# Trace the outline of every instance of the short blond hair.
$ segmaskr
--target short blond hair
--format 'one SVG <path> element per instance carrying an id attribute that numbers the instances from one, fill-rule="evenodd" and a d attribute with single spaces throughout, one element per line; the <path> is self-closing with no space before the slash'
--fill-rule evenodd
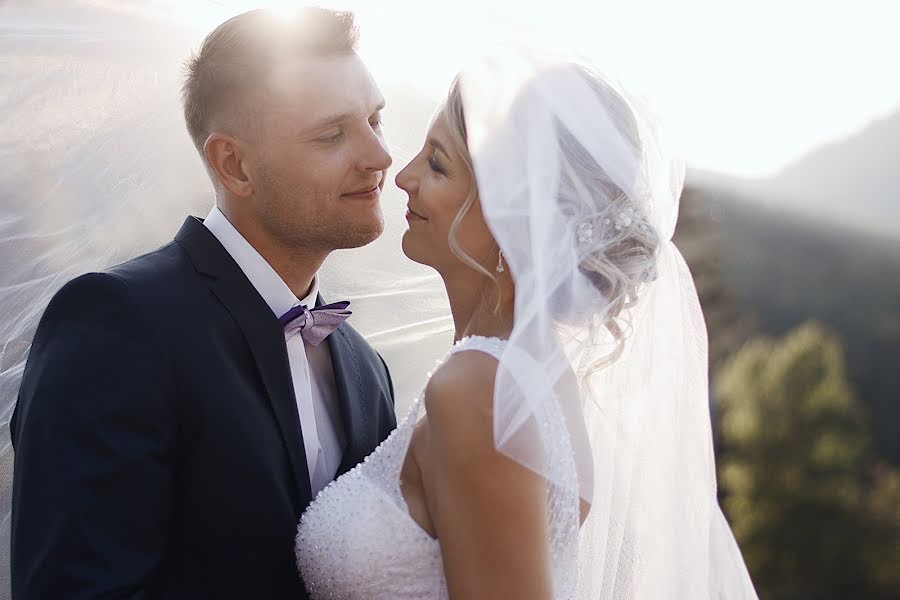
<path id="1" fill-rule="evenodd" d="M 248 94 L 264 85 L 267 76 L 273 69 L 299 58 L 353 55 L 357 48 L 358 34 L 352 13 L 319 8 L 304 8 L 292 17 L 281 18 L 264 9 L 252 10 L 236 16 L 221 24 L 206 37 L 199 51 L 192 55 L 185 66 L 185 78 L 182 88 L 182 101 L 186 126 L 195 146 L 202 156 L 204 144 L 211 133 L 212 118 L 223 113 L 238 115 L 246 114 Z"/>

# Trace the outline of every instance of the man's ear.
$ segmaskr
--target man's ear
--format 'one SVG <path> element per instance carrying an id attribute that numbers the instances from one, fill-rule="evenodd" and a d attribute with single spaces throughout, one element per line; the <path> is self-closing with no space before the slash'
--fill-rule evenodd
<path id="1" fill-rule="evenodd" d="M 204 145 L 203 151 L 207 162 L 221 185 L 235 196 L 245 198 L 252 194 L 253 190 L 244 156 L 242 147 L 236 139 L 228 135 L 220 133 L 213 133 L 207 139 Z"/>

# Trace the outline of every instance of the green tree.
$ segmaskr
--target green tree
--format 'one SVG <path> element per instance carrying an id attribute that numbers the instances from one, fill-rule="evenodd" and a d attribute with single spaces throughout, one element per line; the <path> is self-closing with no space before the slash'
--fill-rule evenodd
<path id="1" fill-rule="evenodd" d="M 900 598 L 900 579 L 897 574 L 900 555 L 900 479 L 896 471 L 876 461 L 865 413 L 848 383 L 840 341 L 812 322 L 796 329 L 779 342 L 760 338 L 748 343 L 719 369 L 715 389 L 720 443 L 719 478 L 723 494 L 723 504 L 761 597 L 769 599 Z"/>

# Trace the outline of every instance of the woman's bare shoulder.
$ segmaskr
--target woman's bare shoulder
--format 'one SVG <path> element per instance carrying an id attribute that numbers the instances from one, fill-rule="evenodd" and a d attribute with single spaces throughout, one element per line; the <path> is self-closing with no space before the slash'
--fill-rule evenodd
<path id="1" fill-rule="evenodd" d="M 434 372 L 426 387 L 424 398 L 430 430 L 454 444 L 465 444 L 469 453 L 493 452 L 494 448 L 492 430 L 494 381 L 496 376 L 498 361 L 491 355 L 478 351 L 463 351 L 454 354 Z"/>

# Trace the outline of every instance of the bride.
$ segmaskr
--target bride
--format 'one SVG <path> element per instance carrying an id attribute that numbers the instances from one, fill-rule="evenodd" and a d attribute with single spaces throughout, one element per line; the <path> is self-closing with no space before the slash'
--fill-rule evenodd
<path id="1" fill-rule="evenodd" d="M 462 72 L 433 120 L 422 149 L 395 179 L 409 197 L 403 252 L 412 260 L 435 268 L 445 283 L 455 327 L 455 342 L 400 426 L 366 461 L 325 488 L 302 516 L 297 533 L 297 564 L 313 598 L 549 599 L 554 598 L 756 598 L 751 581 L 717 501 L 707 393 L 706 329 L 690 273 L 672 242 L 683 170 L 668 156 L 646 109 L 593 69 L 573 62 L 509 56 L 488 60 Z"/>

